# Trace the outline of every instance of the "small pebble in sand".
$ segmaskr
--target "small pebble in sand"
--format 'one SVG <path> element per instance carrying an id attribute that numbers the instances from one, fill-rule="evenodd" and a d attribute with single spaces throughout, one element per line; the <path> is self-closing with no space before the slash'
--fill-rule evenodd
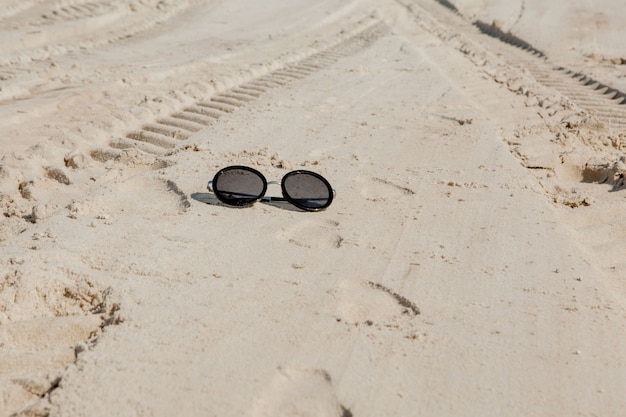
<path id="1" fill-rule="evenodd" d="M 33 222 L 36 223 L 43 220 L 49 216 L 49 211 L 47 206 L 43 205 L 35 205 L 32 209 L 31 217 Z"/>
<path id="2" fill-rule="evenodd" d="M 84 342 L 78 342 L 74 347 L 74 351 L 76 356 L 77 356 L 81 353 L 88 350 L 88 347 L 86 343 Z"/>

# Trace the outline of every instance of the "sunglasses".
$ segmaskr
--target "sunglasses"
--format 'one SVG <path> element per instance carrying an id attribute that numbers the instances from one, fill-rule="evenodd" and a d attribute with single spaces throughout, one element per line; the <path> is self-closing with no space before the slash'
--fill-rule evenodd
<path id="1" fill-rule="evenodd" d="M 265 197 L 268 184 L 278 184 L 277 180 L 268 182 L 261 172 L 249 167 L 236 165 L 225 167 L 215 174 L 213 180 L 208 183 L 208 190 L 214 193 L 221 202 L 227 205 L 239 207 L 249 206 L 258 201 L 286 201 L 300 209 L 311 212 L 324 210 L 331 204 L 334 196 L 334 191 L 326 179 L 317 173 L 305 170 L 292 171 L 284 175 L 280 183 L 283 197 Z"/>

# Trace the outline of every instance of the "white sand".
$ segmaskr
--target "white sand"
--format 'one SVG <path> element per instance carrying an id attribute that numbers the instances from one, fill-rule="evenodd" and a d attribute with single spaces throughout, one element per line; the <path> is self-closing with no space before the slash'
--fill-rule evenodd
<path id="1" fill-rule="evenodd" d="M 406 0 L 234 1 L 12 1 L 0 4 L 0 275 L 0 416 L 509 416 L 620 416 L 626 405 L 626 285 L 626 226 L 623 218 L 626 124 L 623 8 L 610 1 L 523 2 Z M 282 203 L 258 203 L 244 210 L 223 206 L 205 184 L 222 167 L 234 164 L 251 165 L 272 180 L 301 167 L 326 176 L 337 192 L 327 211 L 307 214 Z M 481 33 L 472 21 L 483 21 L 483 30 L 525 43 L 526 51 Z M 280 195 L 280 187 L 271 184 L 268 194 Z"/>

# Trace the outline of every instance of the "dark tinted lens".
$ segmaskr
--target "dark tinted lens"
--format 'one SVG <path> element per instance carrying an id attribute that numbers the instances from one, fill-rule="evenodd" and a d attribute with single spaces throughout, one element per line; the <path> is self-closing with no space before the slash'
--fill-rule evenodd
<path id="1" fill-rule="evenodd" d="M 283 191 L 290 202 L 299 207 L 306 210 L 318 210 L 328 207 L 332 201 L 332 190 L 330 184 L 322 177 L 312 172 L 306 171 L 295 171 L 288 174 L 283 178 L 282 185 Z"/>
<path id="2" fill-rule="evenodd" d="M 234 168 L 225 168 L 218 173 L 213 181 L 213 188 L 216 196 L 222 201 L 227 204 L 236 205 L 243 205 L 250 204 L 262 197 L 267 187 L 265 180 L 261 174 L 249 168 L 244 168 L 236 167 Z"/>

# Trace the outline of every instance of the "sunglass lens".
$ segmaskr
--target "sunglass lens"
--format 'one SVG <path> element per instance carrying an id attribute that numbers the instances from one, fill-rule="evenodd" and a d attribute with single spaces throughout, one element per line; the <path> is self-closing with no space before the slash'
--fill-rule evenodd
<path id="1" fill-rule="evenodd" d="M 324 178 L 317 174 L 309 171 L 295 171 L 288 174 L 283 178 L 282 185 L 284 195 L 291 203 L 302 209 L 312 211 L 321 210 L 329 206 L 332 201 L 333 193 L 331 186 Z"/>
<path id="2" fill-rule="evenodd" d="M 223 202 L 230 205 L 239 206 L 249 205 L 256 201 L 264 195 L 267 185 L 263 176 L 255 170 L 245 167 L 227 167 L 218 172 L 213 181 L 213 187 L 215 195 Z"/>

